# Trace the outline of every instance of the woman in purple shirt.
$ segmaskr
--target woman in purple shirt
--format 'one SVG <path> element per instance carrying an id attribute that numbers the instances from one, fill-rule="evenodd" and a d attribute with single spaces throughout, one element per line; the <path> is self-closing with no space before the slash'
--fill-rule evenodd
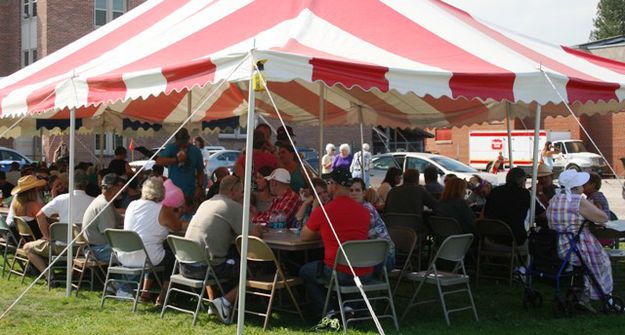
<path id="1" fill-rule="evenodd" d="M 337 169 L 335 168 L 343 167 L 349 170 L 350 167 L 352 162 L 352 156 L 350 153 L 350 149 L 349 145 L 344 143 L 340 145 L 339 150 L 339 155 L 336 155 L 332 163 L 332 170 Z"/>

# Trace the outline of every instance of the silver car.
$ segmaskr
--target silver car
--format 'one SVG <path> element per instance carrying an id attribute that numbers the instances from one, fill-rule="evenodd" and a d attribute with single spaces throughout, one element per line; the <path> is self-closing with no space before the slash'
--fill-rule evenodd
<path id="1" fill-rule="evenodd" d="M 240 150 L 208 150 L 209 155 L 207 167 L 206 169 L 208 176 L 211 176 L 215 169 L 219 167 L 227 167 L 232 171 L 237 160 L 240 154 Z"/>
<path id="2" fill-rule="evenodd" d="M 451 158 L 442 155 L 416 152 L 397 152 L 378 155 L 372 159 L 371 178 L 371 186 L 377 188 L 384 179 L 387 170 L 391 167 L 396 167 L 404 171 L 409 168 L 418 170 L 420 172 L 419 183 L 423 185 L 424 181 L 423 173 L 427 167 L 433 166 L 436 168 L 439 176 L 439 182 L 442 184 L 444 176 L 448 174 L 454 174 L 461 178 L 468 180 L 473 175 L 478 175 L 485 180 L 488 181 L 494 185 L 498 184 L 497 176 L 493 174 L 481 172 L 463 163 Z"/>

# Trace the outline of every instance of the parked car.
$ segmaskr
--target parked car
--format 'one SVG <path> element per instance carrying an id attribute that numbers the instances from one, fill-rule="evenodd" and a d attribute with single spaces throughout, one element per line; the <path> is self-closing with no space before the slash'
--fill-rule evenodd
<path id="1" fill-rule="evenodd" d="M 430 166 L 434 166 L 437 170 L 439 177 L 439 182 L 442 184 L 444 176 L 448 174 L 454 174 L 461 178 L 468 180 L 473 175 L 477 175 L 495 185 L 498 184 L 497 176 L 490 173 L 481 172 L 463 163 L 451 158 L 442 155 L 416 152 L 396 152 L 376 156 L 372 159 L 371 178 L 371 186 L 378 187 L 384 179 L 387 169 L 394 166 L 404 171 L 409 168 L 416 169 L 420 172 L 420 178 L 419 183 L 423 185 L 424 181 L 423 172 Z"/>
<path id="2" fill-rule="evenodd" d="M 20 165 L 20 167 L 26 164 L 31 164 L 32 160 L 23 155 L 17 151 L 9 148 L 0 147 L 0 170 L 7 172 L 10 168 L 10 165 L 14 162 L 18 162 Z"/>

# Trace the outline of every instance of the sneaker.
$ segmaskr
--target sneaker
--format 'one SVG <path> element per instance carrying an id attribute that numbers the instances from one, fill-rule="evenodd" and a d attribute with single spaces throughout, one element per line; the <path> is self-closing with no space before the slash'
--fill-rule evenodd
<path id="1" fill-rule="evenodd" d="M 126 298 L 133 299 L 135 298 L 133 294 L 130 292 L 122 288 L 118 288 L 116 292 L 116 296 L 120 298 Z"/>
<path id="2" fill-rule="evenodd" d="M 230 313 L 231 307 L 227 301 L 222 297 L 220 297 L 209 302 L 209 306 L 218 317 L 223 323 L 228 324 L 230 321 L 229 316 L 230 318 Z"/>
<path id="3" fill-rule="evenodd" d="M 215 314 L 213 310 L 210 305 L 208 307 L 207 314 L 210 318 L 210 316 Z"/>
<path id="4" fill-rule="evenodd" d="M 593 306 L 592 305 L 590 299 L 587 295 L 585 295 L 585 294 L 581 296 L 577 303 L 578 306 L 581 307 L 589 312 L 594 314 L 597 313 Z"/>
<path id="5" fill-rule="evenodd" d="M 325 316 L 327 317 L 323 317 L 317 326 L 314 327 L 314 330 L 326 330 L 339 331 L 340 329 L 340 322 L 338 318 L 333 318 L 329 317 Z"/>

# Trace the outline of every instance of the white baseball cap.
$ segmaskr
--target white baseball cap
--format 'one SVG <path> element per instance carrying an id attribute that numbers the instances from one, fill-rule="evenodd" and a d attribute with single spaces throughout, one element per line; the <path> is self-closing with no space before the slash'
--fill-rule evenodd
<path id="1" fill-rule="evenodd" d="M 584 185 L 589 180 L 590 176 L 587 172 L 578 172 L 572 169 L 569 169 L 564 171 L 560 174 L 558 178 L 559 184 L 567 189 L 572 189 L 572 188 Z"/>
<path id="2" fill-rule="evenodd" d="M 287 169 L 282 168 L 278 168 L 274 170 L 273 170 L 271 174 L 264 179 L 269 180 L 275 180 L 282 183 L 289 184 L 290 184 L 291 178 L 290 174 Z"/>

